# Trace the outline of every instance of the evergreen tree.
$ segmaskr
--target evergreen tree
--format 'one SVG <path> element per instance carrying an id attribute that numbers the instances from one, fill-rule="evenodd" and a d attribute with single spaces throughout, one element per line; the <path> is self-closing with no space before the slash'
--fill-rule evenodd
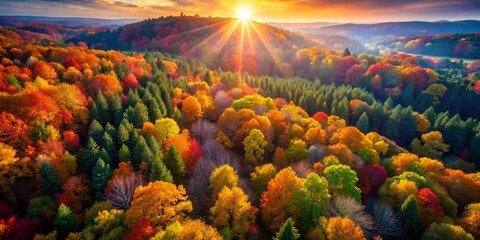
<path id="1" fill-rule="evenodd" d="M 127 162 L 131 161 L 131 153 L 128 147 L 124 144 L 122 144 L 121 149 L 120 147 L 118 155 L 119 157 L 119 161 L 122 162 Z"/>
<path id="2" fill-rule="evenodd" d="M 168 150 L 164 159 L 165 164 L 172 174 L 173 176 L 174 181 L 176 184 L 183 183 L 185 171 L 185 164 L 180 153 L 177 148 L 174 144 L 171 144 Z"/>
<path id="3" fill-rule="evenodd" d="M 117 153 L 117 151 L 113 140 L 110 135 L 106 132 L 105 132 L 103 136 L 103 140 L 102 145 L 104 150 L 105 149 L 109 156 L 110 160 L 115 159 L 116 159 Z"/>
<path id="4" fill-rule="evenodd" d="M 127 104 L 128 106 L 133 108 L 137 103 L 137 102 L 141 102 L 141 98 L 139 96 L 137 91 L 130 89 L 128 92 L 128 97 Z"/>
<path id="5" fill-rule="evenodd" d="M 147 100 L 145 100 L 145 102 L 148 108 L 148 114 L 150 122 L 154 122 L 158 119 L 162 118 L 164 116 L 161 111 L 159 106 L 155 100 L 156 99 L 151 98 Z"/>
<path id="6" fill-rule="evenodd" d="M 109 164 L 105 163 L 101 158 L 99 158 L 92 170 L 92 188 L 98 191 L 102 191 L 105 187 L 112 174 L 112 170 Z"/>
<path id="7" fill-rule="evenodd" d="M 135 127 L 140 128 L 142 127 L 143 123 L 149 121 L 148 108 L 142 102 L 138 102 L 133 109 L 134 113 L 133 124 Z"/>
<path id="8" fill-rule="evenodd" d="M 413 239 L 418 239 L 420 232 L 421 219 L 420 218 L 420 211 L 416 201 L 416 199 L 414 195 L 410 195 L 404 202 L 401 207 L 401 208 L 398 213 L 398 217 L 405 227 L 405 231 L 407 235 L 408 235 Z"/>
<path id="9" fill-rule="evenodd" d="M 412 105 L 414 98 L 414 88 L 412 84 L 410 82 L 403 90 L 401 95 L 399 97 L 399 103 L 403 106 L 407 106 Z"/>
<path id="10" fill-rule="evenodd" d="M 276 234 L 276 235 L 274 238 L 274 240 L 295 240 L 300 238 L 300 234 L 299 234 L 297 229 L 295 228 L 293 220 L 290 218 L 288 218 L 283 225 Z"/>
<path id="11" fill-rule="evenodd" d="M 102 148 L 99 152 L 98 154 L 98 158 L 99 158 L 103 159 L 106 164 L 112 165 L 112 161 L 110 160 L 112 160 L 110 156 L 106 150 L 104 149 L 106 148 Z"/>
<path id="12" fill-rule="evenodd" d="M 98 159 L 99 154 L 100 150 L 99 146 L 97 144 L 94 139 L 90 137 L 87 143 L 87 144 L 86 148 L 84 152 L 83 159 L 80 163 L 81 168 L 86 172 L 91 172 L 93 166 Z"/>
<path id="13" fill-rule="evenodd" d="M 145 162 L 148 164 L 150 164 L 153 158 L 153 154 L 152 152 L 149 148 L 143 136 L 139 136 L 136 144 L 133 150 L 132 162 L 132 166 L 137 169 L 138 169 L 141 163 L 141 162 Z"/>
<path id="14" fill-rule="evenodd" d="M 161 156 L 159 157 L 163 158 L 163 154 L 158 143 L 154 137 L 153 136 L 149 136 L 147 140 L 147 143 L 149 148 L 154 156 Z"/>
<path id="15" fill-rule="evenodd" d="M 98 143 L 101 144 L 103 140 L 104 129 L 100 123 L 96 120 L 94 119 L 91 123 L 88 133 L 88 136 L 92 138 Z"/>
<path id="16" fill-rule="evenodd" d="M 74 232 L 76 231 L 78 223 L 77 220 L 75 213 L 67 206 L 63 204 L 61 204 L 59 208 L 54 222 L 55 228 L 58 233 L 58 238 L 61 239 L 65 239 L 69 233 Z"/>
<path id="17" fill-rule="evenodd" d="M 100 119 L 97 119 L 99 123 L 103 126 L 104 125 L 108 122 L 109 116 L 108 114 L 109 112 L 108 104 L 102 92 L 99 90 L 97 93 L 95 102 L 98 110 L 98 112 Z"/>
<path id="18" fill-rule="evenodd" d="M 123 118 L 123 113 L 122 102 L 121 98 L 119 94 L 110 94 L 108 100 L 109 98 L 109 103 L 110 111 L 112 115 L 113 121 L 114 126 L 117 127 L 119 126 Z"/>
<path id="19" fill-rule="evenodd" d="M 185 128 L 186 126 L 185 120 L 183 114 L 180 110 L 176 110 L 172 115 L 172 120 L 173 118 L 180 128 L 181 129 Z"/>
<path id="20" fill-rule="evenodd" d="M 150 182 L 159 181 L 163 181 L 172 183 L 173 182 L 173 178 L 170 171 L 168 169 L 163 162 L 161 157 L 157 156 L 155 156 L 149 166 L 149 171 L 148 175 L 149 179 Z"/>
<path id="21" fill-rule="evenodd" d="M 120 124 L 118 128 L 117 137 L 117 145 L 120 146 L 123 144 L 127 143 L 130 137 L 129 132 L 129 131 L 125 126 L 124 124 Z"/>
<path id="22" fill-rule="evenodd" d="M 54 168 L 47 160 L 43 160 L 39 168 L 39 172 L 41 176 L 41 187 L 44 194 L 50 196 L 54 196 L 54 194 L 60 192 L 61 188 L 61 186 L 60 182 L 58 178 L 58 174 Z"/>
<path id="23" fill-rule="evenodd" d="M 116 143 L 117 135 L 117 131 L 115 127 L 110 123 L 109 122 L 105 125 L 104 130 L 104 132 L 108 133 L 113 141 L 115 142 L 113 143 Z"/>
<path id="24" fill-rule="evenodd" d="M 370 129 L 369 124 L 369 119 L 365 111 L 360 117 L 356 124 L 356 126 L 362 133 L 366 134 L 368 133 Z"/>

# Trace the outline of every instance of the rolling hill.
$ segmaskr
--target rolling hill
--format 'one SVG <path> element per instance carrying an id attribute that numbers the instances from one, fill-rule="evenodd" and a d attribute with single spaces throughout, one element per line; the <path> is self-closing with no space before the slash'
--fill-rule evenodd
<path id="1" fill-rule="evenodd" d="M 447 57 L 456 57 L 463 58 L 480 59 L 480 33 L 466 33 L 464 34 L 442 34 L 430 36 L 414 36 L 414 35 L 398 37 L 391 36 L 378 39 L 371 44 L 373 47 L 381 49 L 390 49 L 396 51 L 418 54 Z"/>
<path id="2" fill-rule="evenodd" d="M 410 35 L 425 36 L 452 33 L 465 33 L 480 32 L 480 21 L 470 20 L 463 21 L 449 21 L 427 22 L 416 21 L 406 22 L 393 22 L 370 24 L 344 24 L 317 28 L 315 32 L 318 33 L 324 33 L 342 35 L 354 38 L 362 41 L 363 42 L 369 42 L 379 37 L 383 37 L 391 35 L 400 36 Z"/>
<path id="3" fill-rule="evenodd" d="M 230 18 L 213 18 L 185 17 L 170 17 L 144 20 L 140 22 L 126 25 L 115 30 L 103 32 L 84 37 L 80 37 L 68 40 L 73 42 L 84 41 L 92 48 L 140 51 L 160 51 L 189 58 L 197 58 L 208 64 L 212 68 L 220 67 L 225 70 L 240 70 L 255 74 L 274 74 L 285 75 L 289 70 L 285 63 L 290 61 L 299 49 L 321 45 L 316 41 L 312 40 L 295 33 L 276 27 L 252 21 L 244 22 Z"/>

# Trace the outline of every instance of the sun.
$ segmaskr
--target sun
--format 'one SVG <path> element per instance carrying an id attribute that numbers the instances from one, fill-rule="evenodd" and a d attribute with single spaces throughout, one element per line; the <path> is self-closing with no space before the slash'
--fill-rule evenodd
<path id="1" fill-rule="evenodd" d="M 243 7 L 245 8 L 241 8 L 237 10 L 237 15 L 239 20 L 244 21 L 249 21 L 251 18 L 251 10 L 249 8 Z"/>

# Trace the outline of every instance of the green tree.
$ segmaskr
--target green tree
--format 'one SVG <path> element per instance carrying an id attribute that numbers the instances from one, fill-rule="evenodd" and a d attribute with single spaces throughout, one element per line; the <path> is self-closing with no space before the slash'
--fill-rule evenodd
<path id="1" fill-rule="evenodd" d="M 131 153 L 128 147 L 124 144 L 122 144 L 121 149 L 120 147 L 118 155 L 119 157 L 119 161 L 122 162 L 127 162 L 131 161 L 132 155 L 131 157 Z"/>
<path id="2" fill-rule="evenodd" d="M 57 205 L 55 201 L 52 197 L 44 196 L 40 197 L 39 197 L 31 199 L 27 211 L 27 216 L 31 218 L 37 218 L 41 219 L 45 221 L 52 221 L 55 217 L 57 209 Z"/>
<path id="3" fill-rule="evenodd" d="M 178 184 L 183 183 L 184 179 L 185 171 L 185 164 L 182 158 L 182 156 L 175 145 L 171 144 L 168 150 L 164 159 L 165 164 L 172 174 L 175 183 Z"/>
<path id="4" fill-rule="evenodd" d="M 154 156 L 152 152 L 148 146 L 143 136 L 139 136 L 135 146 L 133 150 L 132 162 L 132 166 L 134 166 L 134 168 L 138 169 L 141 163 L 141 162 L 145 162 L 148 164 L 150 164 L 154 157 Z"/>
<path id="5" fill-rule="evenodd" d="M 105 163 L 100 157 L 93 168 L 92 173 L 92 185 L 93 189 L 100 191 L 104 189 L 107 184 L 107 183 L 111 176 L 112 172 L 112 170 L 109 164 Z"/>
<path id="6" fill-rule="evenodd" d="M 325 177 L 330 187 L 331 193 L 334 195 L 346 195 L 351 196 L 359 202 L 361 197 L 360 194 L 360 189 L 356 186 L 358 179 L 355 172 L 348 166 L 339 164 L 341 165 L 335 165 L 329 166 L 325 169 L 324 173 L 324 177 Z"/>
<path id="7" fill-rule="evenodd" d="M 56 171 L 52 165 L 47 160 L 43 160 L 39 168 L 39 172 L 41 176 L 41 186 L 42 190 L 46 195 L 50 196 L 54 196 L 54 194 L 60 192 L 61 188 L 61 185 Z"/>
<path id="8" fill-rule="evenodd" d="M 290 218 L 288 218 L 276 234 L 276 237 L 275 235 L 274 240 L 295 240 L 300 238 L 300 234 L 299 234 L 297 229 L 295 228 L 293 220 Z"/>
<path id="9" fill-rule="evenodd" d="M 140 128 L 142 127 L 143 123 L 149 121 L 148 108 L 142 102 L 138 102 L 133 109 L 135 116 L 134 114 L 133 122 L 132 122 L 135 127 Z"/>
<path id="10" fill-rule="evenodd" d="M 166 182 L 173 183 L 173 178 L 171 173 L 164 163 L 161 156 L 155 156 L 149 166 L 149 171 L 148 173 L 149 181 L 153 182 L 154 181 L 162 181 Z"/>
<path id="11" fill-rule="evenodd" d="M 102 143 L 103 139 L 104 131 L 104 129 L 101 123 L 94 119 L 91 123 L 90 126 L 88 133 L 88 136 L 92 138 L 98 143 Z"/>
<path id="12" fill-rule="evenodd" d="M 78 224 L 77 219 L 74 213 L 70 208 L 63 204 L 61 204 L 58 209 L 58 211 L 54 222 L 55 228 L 58 233 L 58 238 L 63 239 L 71 232 L 75 232 Z"/>
<path id="13" fill-rule="evenodd" d="M 299 226 L 303 233 L 306 233 L 310 227 L 315 226 L 318 219 L 321 215 L 325 213 L 325 208 L 330 198 L 330 194 L 328 192 L 328 184 L 327 180 L 323 177 L 318 176 L 316 173 L 310 173 L 306 178 L 303 188 L 293 193 L 294 197 L 294 203 L 301 207 L 301 214 L 299 222 Z"/>
<path id="14" fill-rule="evenodd" d="M 367 115 L 365 111 L 360 117 L 356 124 L 356 126 L 362 133 L 366 134 L 370 131 L 369 120 L 368 116 Z"/>
<path id="15" fill-rule="evenodd" d="M 90 137 L 87 143 L 86 149 L 85 149 L 83 157 L 83 161 L 80 162 L 80 166 L 82 167 L 85 172 L 91 172 L 93 165 L 97 162 L 100 150 L 100 149 L 96 142 L 93 138 Z"/>
<path id="16" fill-rule="evenodd" d="M 108 154 L 111 160 L 113 159 L 117 159 L 117 152 L 115 144 L 111 136 L 111 135 L 106 132 L 105 132 L 103 136 L 102 146 Z"/>
<path id="17" fill-rule="evenodd" d="M 398 217 L 399 219 L 403 224 L 405 228 L 405 232 L 411 237 L 415 239 L 419 237 L 421 222 L 420 210 L 417 203 L 415 196 L 416 195 L 410 195 L 404 202 L 401 207 L 398 213 Z"/>
<path id="18" fill-rule="evenodd" d="M 424 233 L 422 239 L 427 240 L 455 240 L 459 239 L 466 240 L 474 240 L 474 237 L 470 234 L 466 232 L 465 231 L 462 227 L 445 223 L 432 223 Z"/>

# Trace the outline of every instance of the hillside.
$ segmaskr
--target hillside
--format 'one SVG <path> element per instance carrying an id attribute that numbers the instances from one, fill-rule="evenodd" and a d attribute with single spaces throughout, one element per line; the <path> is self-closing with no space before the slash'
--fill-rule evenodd
<path id="1" fill-rule="evenodd" d="M 141 19 L 111 19 L 89 18 L 61 17 L 53 17 L 31 16 L 0 16 L 0 25 L 4 26 L 13 27 L 17 27 L 20 25 L 27 25 L 33 22 L 37 23 L 52 24 L 57 24 L 69 26 L 90 26 L 105 27 L 116 28 L 127 24 L 137 22 Z"/>
<path id="2" fill-rule="evenodd" d="M 480 33 L 465 33 L 463 34 L 444 34 L 429 36 L 405 36 L 397 37 L 393 36 L 380 38 L 370 44 L 373 47 L 380 49 L 389 49 L 395 51 L 444 57 L 454 57 L 476 59 L 480 59 Z"/>
<path id="3" fill-rule="evenodd" d="M 112 29 L 112 28 L 105 26 L 101 26 L 93 24 L 91 25 L 81 25 L 82 22 L 77 22 L 77 25 L 73 25 L 74 21 L 73 19 L 69 20 L 69 24 L 65 21 L 46 21 L 52 18 L 37 18 L 33 17 L 30 19 L 38 19 L 38 21 L 29 21 L 30 18 L 26 17 L 22 18 L 12 18 L 0 17 L 0 26 L 16 30 L 23 32 L 28 31 L 33 34 L 37 33 L 38 34 L 48 35 L 47 39 L 50 38 L 54 39 L 57 41 L 63 41 L 70 38 L 77 37 L 84 37 L 95 33 L 102 32 Z M 91 23 L 89 22 L 83 22 L 86 23 Z"/>
<path id="4" fill-rule="evenodd" d="M 470 20 L 466 20 L 464 21 L 451 21 L 429 22 L 414 21 L 410 22 L 394 22 L 370 24 L 344 24 L 322 27 L 314 29 L 316 33 L 322 33 L 342 35 L 357 39 L 365 43 L 374 40 L 379 37 L 385 37 L 390 35 L 401 36 L 411 35 L 424 36 L 452 33 L 465 33 L 480 32 L 480 21 Z"/>
<path id="5" fill-rule="evenodd" d="M 291 60 L 299 49 L 314 46 L 320 44 L 294 33 L 272 26 L 252 21 L 242 22 L 235 19 L 223 18 L 177 17 L 167 17 L 163 18 L 151 19 L 123 26 L 115 30 L 96 34 L 83 38 L 75 38 L 67 41 L 84 41 L 91 47 L 99 49 L 109 49 L 143 51 L 157 51 L 199 59 L 212 68 L 220 67 L 225 70 L 240 70 L 255 74 L 274 74 L 285 75 L 289 70 L 282 65 Z"/>

